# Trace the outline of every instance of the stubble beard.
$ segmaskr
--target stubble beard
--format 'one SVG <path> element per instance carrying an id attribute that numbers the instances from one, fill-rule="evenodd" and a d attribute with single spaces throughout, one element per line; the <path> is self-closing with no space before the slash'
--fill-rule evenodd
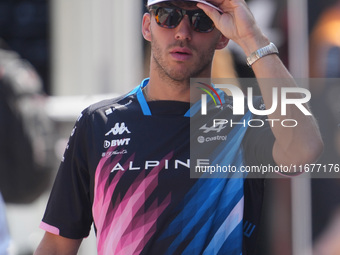
<path id="1" fill-rule="evenodd" d="M 180 41 L 174 44 L 167 47 L 163 53 L 156 39 L 152 36 L 151 50 L 152 54 L 151 56 L 155 64 L 153 68 L 156 68 L 159 75 L 162 79 L 174 81 L 172 82 L 177 83 L 183 83 L 190 84 L 190 78 L 201 77 L 203 73 L 208 72 L 210 74 L 211 63 L 214 55 L 215 50 L 215 46 L 213 46 L 204 52 L 197 50 L 184 41 Z M 193 65 L 189 66 L 185 66 L 185 68 L 173 68 L 169 66 L 163 56 L 167 53 L 169 49 L 176 46 L 181 47 L 187 47 L 192 50 L 193 53 L 201 52 L 197 61 Z"/>

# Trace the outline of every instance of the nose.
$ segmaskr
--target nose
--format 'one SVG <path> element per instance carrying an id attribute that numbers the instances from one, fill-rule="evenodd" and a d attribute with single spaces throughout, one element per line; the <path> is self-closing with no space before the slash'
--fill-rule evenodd
<path id="1" fill-rule="evenodd" d="M 186 15 L 185 15 L 178 26 L 174 29 L 176 29 L 175 38 L 177 40 L 191 40 L 192 36 L 192 32 L 191 23 L 188 16 Z"/>

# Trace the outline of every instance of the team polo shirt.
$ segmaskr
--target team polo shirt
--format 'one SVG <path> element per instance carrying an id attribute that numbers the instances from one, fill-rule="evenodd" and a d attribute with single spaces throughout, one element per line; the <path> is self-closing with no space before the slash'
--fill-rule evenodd
<path id="1" fill-rule="evenodd" d="M 190 118 L 199 113 L 190 103 L 174 101 L 146 101 L 141 89 L 149 84 L 147 78 L 136 88 L 128 94 L 119 98 L 100 102 L 90 106 L 82 112 L 73 129 L 56 178 L 41 225 L 44 230 L 67 238 L 78 239 L 88 236 L 92 223 L 96 232 L 98 254 L 253 254 L 255 247 L 262 204 L 264 179 L 222 178 L 190 178 L 190 143 L 202 142 L 202 137 L 211 142 L 207 151 L 197 151 L 198 155 L 207 153 L 215 159 L 222 162 L 229 160 L 244 164 L 273 163 L 272 152 L 274 137 L 269 127 L 249 129 L 240 125 L 236 128 L 224 128 L 219 135 L 224 139 L 211 139 L 218 136 L 206 132 L 206 128 L 198 128 L 194 133 L 190 133 Z M 232 119 L 231 100 L 222 93 L 224 106 L 215 113 Z M 208 123 L 202 123 L 202 127 L 209 127 Z"/>

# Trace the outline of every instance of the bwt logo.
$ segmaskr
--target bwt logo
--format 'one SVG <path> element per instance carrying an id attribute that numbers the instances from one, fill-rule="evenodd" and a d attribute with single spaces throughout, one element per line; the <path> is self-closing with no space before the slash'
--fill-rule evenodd
<path id="1" fill-rule="evenodd" d="M 312 115 L 306 108 L 303 104 L 309 102 L 311 95 L 310 91 L 304 88 L 292 87 L 284 87 L 280 88 L 281 96 L 281 115 L 287 115 L 287 105 L 294 105 L 305 115 Z M 244 100 L 245 96 L 241 89 L 234 85 L 230 84 L 216 84 L 214 88 L 224 88 L 230 90 L 233 98 L 233 115 L 244 115 L 245 111 Z M 272 106 L 268 109 L 260 110 L 256 109 L 253 105 L 253 90 L 250 86 L 247 90 L 247 102 L 249 110 L 254 114 L 262 116 L 269 115 L 275 112 L 278 106 L 278 88 L 274 87 L 272 90 Z M 207 94 L 211 97 L 216 106 L 218 105 L 215 96 L 216 96 L 219 102 L 222 107 L 222 101 L 219 95 L 215 89 L 211 86 L 205 83 L 199 82 L 197 82 L 207 88 L 197 87 L 207 93 L 201 95 L 201 115 L 207 115 Z M 301 94 L 305 96 L 301 98 L 287 98 L 287 95 L 291 93 Z"/>
<path id="2" fill-rule="evenodd" d="M 109 141 L 107 140 L 104 141 L 104 148 L 106 149 L 110 147 L 113 147 L 125 145 L 129 145 L 130 139 L 131 138 L 125 138 L 123 139 L 118 139 Z"/>

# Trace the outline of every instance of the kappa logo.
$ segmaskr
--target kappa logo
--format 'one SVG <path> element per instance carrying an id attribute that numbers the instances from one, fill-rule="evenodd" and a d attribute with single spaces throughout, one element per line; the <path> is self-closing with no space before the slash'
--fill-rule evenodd
<path id="1" fill-rule="evenodd" d="M 217 125 L 215 124 L 210 127 L 207 127 L 207 124 L 206 124 L 204 125 L 200 128 L 200 130 L 204 130 L 203 133 L 208 133 L 212 131 L 219 133 L 222 130 L 227 126 L 223 124 L 217 124 Z"/>
<path id="2" fill-rule="evenodd" d="M 105 134 L 105 136 L 109 136 L 111 134 L 115 135 L 119 134 L 120 135 L 124 133 L 125 132 L 129 134 L 131 133 L 128 129 L 128 128 L 125 124 L 124 122 L 120 123 L 116 123 L 114 127 L 113 128 L 112 127 L 110 131 Z"/>

